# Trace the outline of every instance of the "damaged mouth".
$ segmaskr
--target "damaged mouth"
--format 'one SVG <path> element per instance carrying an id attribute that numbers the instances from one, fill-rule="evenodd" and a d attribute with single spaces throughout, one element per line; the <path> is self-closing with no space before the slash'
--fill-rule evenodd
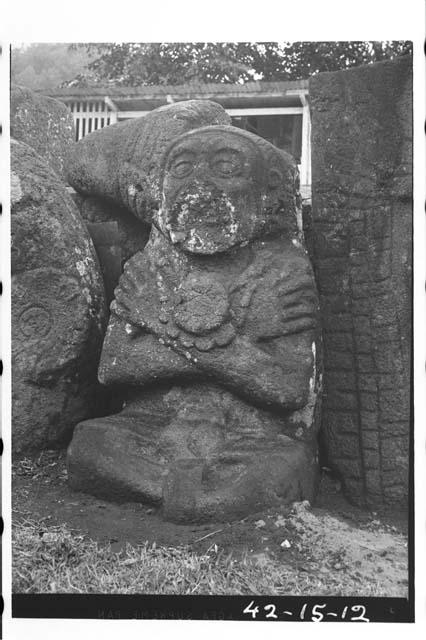
<path id="1" fill-rule="evenodd" d="M 223 243 L 229 245 L 229 240 L 235 237 L 239 226 L 235 219 L 235 207 L 227 194 L 221 191 L 207 191 L 201 192 L 195 193 L 187 192 L 180 194 L 175 201 L 168 217 L 167 228 L 173 243 L 185 243 L 191 251 L 210 252 L 218 250 Z"/>

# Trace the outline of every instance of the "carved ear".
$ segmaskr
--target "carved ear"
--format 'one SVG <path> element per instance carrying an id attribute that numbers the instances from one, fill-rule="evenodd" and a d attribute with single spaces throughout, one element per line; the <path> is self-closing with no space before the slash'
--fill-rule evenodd
<path id="1" fill-rule="evenodd" d="M 119 172 L 120 198 L 124 206 L 140 219 L 147 223 L 151 223 L 153 214 L 158 207 L 158 198 L 156 192 L 155 184 L 148 174 L 132 163 L 125 162 L 120 165 Z"/>

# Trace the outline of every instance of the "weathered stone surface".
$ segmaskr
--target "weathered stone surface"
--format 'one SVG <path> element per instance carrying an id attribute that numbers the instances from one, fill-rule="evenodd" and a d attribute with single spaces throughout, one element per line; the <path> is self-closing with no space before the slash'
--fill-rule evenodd
<path id="1" fill-rule="evenodd" d="M 230 124 L 230 118 L 222 107 L 217 103 L 199 100 L 192 100 L 173 104 L 156 109 L 143 117 L 109 126 L 90 134 L 74 145 L 70 151 L 66 166 L 67 177 L 70 185 L 82 194 L 110 199 L 117 205 L 128 209 L 144 222 L 150 224 L 153 212 L 157 210 L 161 200 L 159 187 L 160 173 L 160 160 L 167 146 L 180 134 L 207 125 Z"/>
<path id="2" fill-rule="evenodd" d="M 155 216 L 148 245 L 127 262 L 116 293 L 99 368 L 99 379 L 107 385 L 129 385 L 126 406 L 119 414 L 82 423 L 77 428 L 68 452 L 69 479 L 74 488 L 118 499 L 135 499 L 163 505 L 164 517 L 175 520 L 226 519 L 253 512 L 263 507 L 304 498 L 313 499 L 317 468 L 316 450 L 319 374 L 316 355 L 319 346 L 318 301 L 310 263 L 299 236 L 297 224 L 296 169 L 291 157 L 254 135 L 229 126 L 209 126 L 179 136 L 167 150 L 160 164 L 162 206 Z"/>
<path id="3" fill-rule="evenodd" d="M 160 205 L 159 189 L 160 171 L 160 159 L 166 148 L 174 138 L 185 132 L 205 125 L 230 123 L 230 118 L 218 103 L 196 100 L 172 105 L 156 110 L 141 118 L 105 128 L 85 137 L 71 148 L 67 164 L 68 181 L 77 191 L 73 196 L 86 223 L 97 252 L 103 274 L 108 304 L 111 300 L 125 261 L 144 247 L 148 239 L 152 215 Z"/>
<path id="4" fill-rule="evenodd" d="M 75 136 L 73 117 L 70 112 L 64 104 L 54 99 L 40 95 L 26 88 L 15 85 L 11 90 L 10 127 L 12 138 L 27 144 L 35 150 L 61 178 L 64 178 L 64 159 L 70 147 L 74 144 Z"/>
<path id="5" fill-rule="evenodd" d="M 323 431 L 327 463 L 341 474 L 348 496 L 362 504 L 407 504 L 410 425 L 412 308 L 411 288 L 412 272 L 412 60 L 408 57 L 340 72 L 319 74 L 310 80 L 310 97 L 312 112 L 313 222 L 313 247 L 324 331 L 324 358 L 325 380 Z M 394 439 L 395 422 L 402 437 Z"/>
<path id="6" fill-rule="evenodd" d="M 18 452 L 40 449 L 69 439 L 73 428 L 78 421 L 95 415 L 98 388 L 96 373 L 106 317 L 103 286 L 93 245 L 75 206 L 58 176 L 34 150 L 25 144 L 12 141 L 11 189 L 12 271 L 12 380 L 13 449 Z"/>
<path id="7" fill-rule="evenodd" d="M 86 196 L 77 193 L 69 187 L 72 192 L 72 196 L 88 229 L 98 256 L 104 280 L 107 302 L 111 302 L 114 296 L 113 292 L 118 283 L 119 278 L 122 273 L 125 262 L 137 252 L 144 248 L 149 236 L 150 227 L 135 217 L 130 211 L 107 200 L 96 197 Z"/>

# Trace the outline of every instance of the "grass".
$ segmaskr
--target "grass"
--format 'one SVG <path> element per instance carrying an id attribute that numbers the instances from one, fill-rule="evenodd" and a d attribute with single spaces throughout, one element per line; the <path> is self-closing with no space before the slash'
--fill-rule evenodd
<path id="1" fill-rule="evenodd" d="M 200 595 L 304 595 L 407 597 L 407 538 L 394 527 L 369 519 L 358 525 L 356 518 L 352 524 L 337 517 L 333 510 L 311 509 L 309 503 L 296 503 L 282 514 L 265 512 L 260 520 L 235 523 L 236 540 L 246 539 L 248 548 L 253 547 L 254 553 L 241 553 L 241 544 L 232 544 L 232 532 L 216 539 L 207 550 L 198 550 L 183 537 L 181 546 L 172 547 L 146 543 L 135 546 L 128 544 L 123 551 L 114 551 L 110 545 L 100 544 L 65 524 L 53 525 L 50 515 L 39 521 L 32 508 L 32 500 L 37 503 L 39 487 L 47 491 L 51 484 L 67 478 L 62 457 L 55 451 L 42 453 L 37 460 L 22 458 L 13 467 L 14 480 L 22 482 L 15 490 L 15 504 L 21 507 L 14 510 L 13 524 L 12 573 L 14 593 L 94 593 Z M 252 528 L 260 524 L 262 537 L 253 536 Z M 20 503 L 21 492 L 27 497 Z"/>
<path id="2" fill-rule="evenodd" d="M 366 581 L 342 574 L 321 573 L 316 566 L 302 570 L 266 556 L 255 559 L 247 555 L 237 559 L 230 554 L 226 555 L 215 543 L 202 556 L 184 547 L 158 547 L 154 544 L 135 547 L 128 545 L 125 550 L 114 552 L 110 546 L 101 546 L 96 542 L 68 529 L 65 525 L 55 526 L 29 520 L 25 520 L 15 524 L 13 534 L 13 593 L 146 593 L 184 595 L 253 595 L 347 595 L 378 596 L 383 595 L 379 584 L 373 580 Z"/>

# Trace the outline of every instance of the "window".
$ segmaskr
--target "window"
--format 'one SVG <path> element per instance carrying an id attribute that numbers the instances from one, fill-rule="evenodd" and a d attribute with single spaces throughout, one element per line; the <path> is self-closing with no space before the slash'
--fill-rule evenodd
<path id="1" fill-rule="evenodd" d="M 244 116 L 232 117 L 232 124 L 238 127 L 256 134 L 264 138 L 272 143 L 279 148 L 291 154 L 299 165 L 301 161 L 302 139 L 302 115 L 279 115 L 264 115 L 256 116 L 252 115 Z"/>

